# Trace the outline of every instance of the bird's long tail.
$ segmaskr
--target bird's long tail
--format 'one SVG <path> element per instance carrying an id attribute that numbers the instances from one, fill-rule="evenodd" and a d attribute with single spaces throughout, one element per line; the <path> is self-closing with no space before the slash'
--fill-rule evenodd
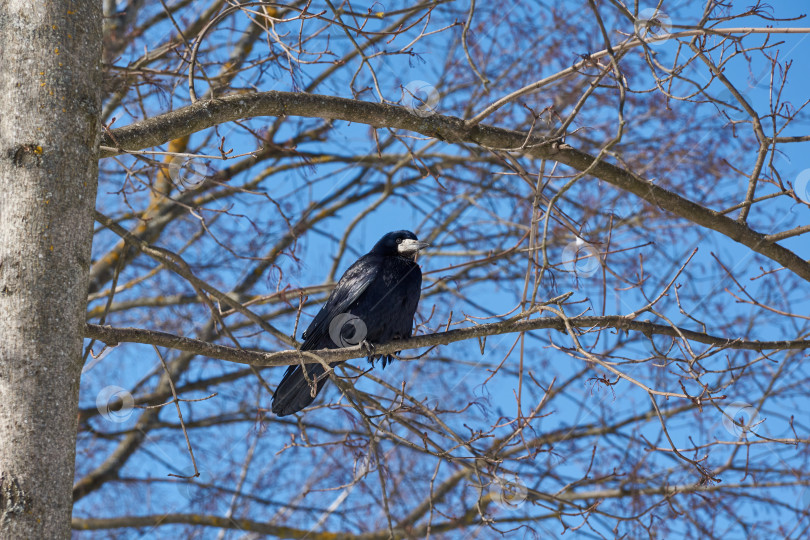
<path id="1" fill-rule="evenodd" d="M 315 364 L 306 364 L 305 367 L 307 376 L 305 378 L 300 365 L 290 366 L 278 386 L 273 396 L 272 412 L 279 416 L 285 416 L 299 411 L 311 404 L 326 382 L 329 377 L 324 377 L 315 383 L 316 388 L 315 395 L 312 395 L 312 383 L 326 372 L 322 364 Z"/>

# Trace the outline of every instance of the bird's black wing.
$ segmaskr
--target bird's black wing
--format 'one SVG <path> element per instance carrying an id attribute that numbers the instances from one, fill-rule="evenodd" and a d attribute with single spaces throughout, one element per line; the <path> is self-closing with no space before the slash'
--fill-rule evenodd
<path id="1" fill-rule="evenodd" d="M 375 279 L 380 269 L 379 256 L 368 254 L 359 259 L 347 269 L 330 295 L 326 303 L 317 314 L 303 335 L 304 341 L 301 350 L 311 350 L 335 346 L 330 339 L 330 325 L 336 316 L 347 312 L 352 305 Z"/>
<path id="2" fill-rule="evenodd" d="M 330 326 L 337 316 L 346 313 L 375 279 L 380 269 L 379 256 L 367 254 L 354 263 L 343 275 L 323 306 L 304 333 L 304 340 L 301 350 L 315 350 L 323 348 L 335 348 L 340 346 L 330 335 Z M 323 387 L 327 379 L 323 378 L 325 370 L 322 364 L 305 364 L 306 377 L 300 365 L 289 366 L 273 397 L 272 411 L 279 416 L 285 416 L 299 411 L 308 406 Z M 337 329 L 339 342 L 341 329 Z M 314 389 L 311 385 L 318 379 Z"/>

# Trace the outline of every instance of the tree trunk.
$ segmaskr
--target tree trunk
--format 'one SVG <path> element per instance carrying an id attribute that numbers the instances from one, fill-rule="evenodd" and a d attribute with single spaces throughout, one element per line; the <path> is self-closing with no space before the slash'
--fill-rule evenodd
<path id="1" fill-rule="evenodd" d="M 101 79 L 100 63 L 102 18 L 100 2 L 5 0 L 0 4 L 0 196 L 0 406 L 0 538 L 69 538 L 82 341 L 96 189 Z"/>

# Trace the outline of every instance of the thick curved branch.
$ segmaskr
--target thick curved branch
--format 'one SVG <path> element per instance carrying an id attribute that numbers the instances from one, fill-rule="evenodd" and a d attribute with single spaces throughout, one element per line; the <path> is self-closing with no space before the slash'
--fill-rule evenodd
<path id="1" fill-rule="evenodd" d="M 151 344 L 193 353 L 208 357 L 257 366 L 281 366 L 319 362 L 313 354 L 330 363 L 368 356 L 368 350 L 361 345 L 337 349 L 325 349 L 317 351 L 307 351 L 306 356 L 297 350 L 291 350 L 268 353 L 237 349 L 158 331 L 133 328 L 115 328 L 87 323 L 85 327 L 85 337 L 95 339 L 111 346 L 124 342 Z M 601 317 L 578 317 L 569 319 L 570 324 L 580 329 L 611 328 L 621 331 L 637 330 L 647 335 L 658 334 L 678 338 L 682 335 L 690 340 L 722 348 L 752 350 L 756 351 L 769 350 L 804 349 L 810 348 L 810 340 L 755 341 L 738 339 L 732 340 L 699 332 L 641 321 L 630 320 L 621 316 L 605 316 Z M 376 346 L 373 354 L 393 354 L 399 351 L 447 344 L 480 337 L 545 329 L 565 330 L 565 322 L 557 317 L 543 317 L 535 319 L 498 322 L 414 337 Z"/>
<path id="2" fill-rule="evenodd" d="M 554 160 L 596 177 L 694 223 L 722 234 L 777 262 L 810 282 L 810 264 L 791 251 L 771 241 L 764 235 L 735 220 L 658 186 L 631 172 L 604 161 L 596 163 L 594 156 L 548 139 L 528 136 L 524 133 L 485 125 L 470 125 L 456 117 L 437 115 L 421 118 L 404 107 L 321 95 L 271 91 L 247 95 L 236 95 L 214 100 L 199 101 L 189 106 L 105 133 L 102 140 L 101 156 L 106 157 L 154 146 L 226 122 L 248 117 L 289 115 L 349 121 L 374 126 L 407 130 L 454 143 L 469 143 L 494 148 L 522 150 L 537 158 Z"/>

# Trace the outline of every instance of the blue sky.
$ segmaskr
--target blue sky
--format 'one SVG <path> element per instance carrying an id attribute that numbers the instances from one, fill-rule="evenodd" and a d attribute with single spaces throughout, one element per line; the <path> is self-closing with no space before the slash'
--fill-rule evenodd
<path id="1" fill-rule="evenodd" d="M 802 330 L 797 324 L 787 324 L 771 314 L 758 312 L 756 308 L 730 300 L 724 289 L 734 290 L 734 283 L 726 277 L 716 261 L 723 261 L 754 297 L 772 297 L 773 303 L 779 303 L 779 294 L 790 301 L 791 309 L 810 314 L 810 304 L 807 287 L 790 287 L 776 294 L 772 279 L 753 279 L 775 264 L 752 254 L 749 250 L 716 233 L 701 231 L 681 220 L 672 219 L 661 222 L 668 227 L 660 231 L 645 229 L 644 223 L 617 230 L 614 240 L 618 252 L 611 255 L 622 261 L 642 257 L 649 279 L 644 288 L 645 294 L 654 296 L 669 281 L 694 248 L 699 248 L 684 278 L 678 281 L 684 306 L 692 320 L 682 313 L 672 296 L 660 304 L 662 314 L 687 327 L 694 328 L 694 319 L 707 323 L 712 334 L 713 325 L 739 319 L 737 327 L 755 339 L 795 338 Z M 479 429 L 490 425 L 500 416 L 514 418 L 516 411 L 515 396 L 517 352 L 512 351 L 503 370 L 490 380 L 490 370 L 499 364 L 515 344 L 516 335 L 489 337 L 482 355 L 477 341 L 452 344 L 421 360 L 395 363 L 384 371 L 378 369 L 372 373 L 396 387 L 403 383 L 425 397 L 461 407 L 466 403 L 475 402 L 462 413 L 448 415 L 447 423 L 461 432 L 469 425 Z M 731 136 L 725 120 L 711 104 L 696 105 L 671 102 L 668 112 L 662 99 L 660 119 L 639 121 L 630 114 L 625 153 L 633 152 L 635 143 L 650 157 L 650 171 L 647 176 L 657 182 L 670 182 L 688 196 L 713 201 L 740 200 L 746 180 L 734 174 L 710 184 L 711 192 L 702 191 L 701 179 L 689 175 L 694 169 L 689 156 L 701 155 L 708 148 L 721 147 L 740 170 L 749 170 L 754 159 L 741 143 L 751 130 L 741 126 L 740 144 Z M 653 478 L 668 467 L 680 467 L 679 463 L 660 453 L 645 453 L 637 447 L 626 453 L 627 437 L 643 435 L 660 446 L 667 446 L 657 419 L 635 423 L 622 431 L 600 438 L 596 452 L 583 451 L 582 447 L 568 448 L 563 440 L 556 449 L 545 449 L 533 459 L 509 464 L 534 489 L 550 492 L 560 489 L 570 480 L 582 476 L 591 457 L 601 472 L 609 472 L 614 466 L 627 471 L 635 466 Z M 277 454 L 284 441 L 284 435 L 266 434 L 249 421 L 219 426 L 214 432 L 194 431 L 193 443 L 200 467 L 214 482 L 233 486 L 233 477 L 254 444 L 261 459 L 250 469 L 249 480 L 257 486 L 256 495 L 268 500 L 273 490 L 261 482 L 264 477 L 276 475 L 283 482 L 295 476 L 281 465 L 295 461 L 325 463 L 334 458 L 327 452 L 318 453 L 306 448 L 296 448 Z M 531 192 L 512 177 L 502 176 L 503 168 L 492 167 L 493 192 L 480 194 L 478 206 L 462 213 L 453 223 L 453 227 L 433 240 L 434 248 L 419 259 L 426 276 L 424 287 L 434 286 L 437 279 L 448 273 L 444 268 L 470 260 L 458 254 L 457 231 L 492 229 L 495 233 L 486 245 L 479 241 L 475 247 L 483 252 L 500 248 L 497 233 L 503 229 L 505 239 L 508 226 L 494 223 L 492 215 L 511 216 L 514 209 L 506 199 L 499 200 L 493 193 L 495 188 L 512 189 L 530 198 Z M 448 55 L 447 35 L 441 33 L 423 40 L 414 47 L 419 57 L 399 56 L 381 57 L 373 62 L 385 98 L 396 103 L 402 100 L 402 86 L 414 81 L 423 81 L 435 87 L 441 96 L 436 109 L 439 114 L 459 115 L 463 112 L 465 92 L 447 91 L 454 83 L 442 77 Z M 533 428 L 539 433 L 570 429 L 596 422 L 603 418 L 624 418 L 649 408 L 649 396 L 624 381 L 608 388 L 584 377 L 585 384 L 571 386 L 555 403 L 554 414 L 537 422 Z M 359 255 L 368 250 L 383 232 L 403 228 L 412 229 L 419 233 L 432 229 L 438 215 L 428 211 L 440 185 L 428 178 L 389 200 L 364 217 L 352 233 L 347 250 L 338 266 L 337 277 Z M 281 274 L 281 286 L 299 287 L 323 283 L 337 248 L 337 238 L 322 231 L 343 231 L 366 205 L 366 201 L 360 204 L 348 206 L 318 229 L 301 238 L 296 254 L 300 259 L 281 258 L 282 274 L 272 273 L 261 280 L 253 292 L 263 295 L 274 291 Z M 291 216 L 298 216 L 310 200 L 324 200 L 355 178 L 360 171 L 358 165 L 319 165 L 304 170 L 271 176 L 258 188 L 283 197 L 290 205 L 284 209 Z M 93 407 L 99 391 L 110 384 L 145 392 L 149 384 L 137 385 L 137 381 L 145 381 L 158 364 L 151 347 L 123 344 L 84 374 L 82 381 L 82 407 Z M 574 292 L 571 314 L 589 307 L 592 314 L 600 314 L 604 294 L 607 314 L 626 314 L 647 303 L 638 290 L 615 291 L 616 282 L 599 271 L 594 276 L 575 278 L 562 272 L 543 284 L 540 297 L 546 298 L 569 291 Z M 487 316 L 512 309 L 519 297 L 523 282 L 496 286 L 486 283 L 451 283 L 447 286 L 467 299 L 448 293 L 423 298 L 417 322 L 423 321 L 436 305 L 440 316 L 453 312 L 455 321 L 460 321 L 462 312 L 474 316 Z M 770 398 L 765 408 L 759 410 L 757 388 L 764 380 L 757 380 L 750 384 L 731 387 L 728 398 L 744 414 L 757 414 L 764 420 L 757 432 L 772 437 L 790 437 L 790 413 L 807 409 L 807 396 L 788 387 L 780 398 Z M 275 209 L 258 198 L 246 195 L 233 198 L 232 215 L 250 215 L 254 225 L 249 225 L 244 219 L 225 217 L 216 226 L 240 231 L 253 241 L 239 245 L 239 255 L 255 256 L 284 231 L 284 225 L 274 213 Z M 525 356 L 528 367 L 546 388 L 556 377 L 557 383 L 571 377 L 586 365 L 550 346 L 569 346 L 566 336 L 552 332 L 527 334 Z M 185 448 L 174 434 L 162 434 L 149 439 L 143 450 L 125 466 L 122 476 L 165 477 L 168 472 L 179 473 L 190 469 Z M 787 85 L 781 98 L 798 105 L 808 98 L 807 34 L 773 35 L 770 42 L 785 42 L 778 46 L 780 61 L 793 61 Z M 201 490 L 197 497 L 167 481 L 164 486 L 150 487 L 148 509 L 153 512 L 210 511 L 215 514 L 223 512 L 222 501 Z M 213 241 L 205 239 L 185 256 L 190 260 L 211 265 L 202 274 L 223 290 L 228 290 L 250 266 L 248 262 L 232 261 Z M 690 439 L 704 442 L 736 439 L 720 412 L 706 406 L 697 434 L 689 417 L 680 416 L 668 427 L 678 447 L 689 446 Z M 325 142 L 300 145 L 299 150 L 352 155 L 377 153 L 368 126 L 338 122 L 338 136 Z M 759 112 L 767 110 L 769 100 L 768 81 L 762 77 L 765 64 L 755 55 L 751 68 L 737 58 L 728 63 L 724 74 L 746 91 L 745 95 Z M 763 233 L 810 221 L 810 207 L 783 198 L 753 211 L 750 221 Z M 669 155 L 641 142 L 655 135 L 656 123 L 678 122 L 687 131 L 699 131 L 700 137 L 695 141 L 686 133 L 682 138 L 695 146 L 685 155 L 682 169 Z M 371 474 L 345 504 L 348 515 L 337 513 L 326 521 L 324 527 L 338 530 L 344 522 L 352 522 L 360 512 L 368 512 L 374 522 L 382 522 L 380 507 L 374 504 L 376 475 Z M 596 34 L 571 34 L 571 46 L 560 52 L 555 62 L 542 64 L 537 73 L 521 72 L 521 78 L 539 79 L 578 60 L 582 54 L 593 53 L 602 48 L 601 38 Z M 630 359 L 647 357 L 654 353 L 649 341 L 611 332 L 602 332 L 598 344 L 592 336 L 583 337 L 583 342 L 597 353 L 616 349 L 620 356 Z M 237 85 L 258 90 L 291 90 L 303 88 L 326 66 L 314 65 L 302 70 L 295 85 L 278 69 L 260 78 L 250 71 L 237 80 Z M 500 21 L 492 21 L 492 34 L 486 30 L 476 33 L 476 42 L 491 49 L 490 54 L 503 54 L 531 61 L 533 48 L 513 45 L 523 36 L 508 35 Z M 222 403 L 256 405 L 257 385 L 252 381 L 244 387 L 222 389 L 216 399 L 184 405 L 184 414 L 194 417 L 218 410 Z M 784 181 L 793 182 L 810 164 L 807 142 L 781 146 L 785 154 L 779 154 L 774 161 Z M 137 492 L 106 488 L 78 503 L 74 515 L 81 516 L 102 504 L 113 494 L 122 502 L 106 509 L 111 516 L 128 512 L 127 504 L 139 502 Z M 123 209 L 120 194 L 114 193 L 122 184 L 122 171 L 109 160 L 101 165 L 112 170 L 102 175 L 98 209 Z M 599 205 L 602 200 L 615 200 L 613 187 L 590 178 L 576 185 L 569 195 L 570 202 Z M 797 454 L 802 450 L 782 445 L 754 446 L 750 461 L 758 464 L 784 460 L 801 471 L 804 458 Z M 179 279 L 164 273 L 148 285 L 120 295 L 120 299 L 166 291 L 191 293 L 192 289 Z M 535 20 L 547 25 L 547 9 L 554 3 L 544 2 L 537 6 L 523 3 L 503 6 L 502 19 Z M 176 88 L 146 100 L 147 110 L 152 114 L 183 106 L 188 101 L 183 81 Z M 255 137 L 237 126 L 220 126 L 219 135 L 227 137 L 227 144 L 239 153 L 255 149 Z M 187 379 L 235 370 L 241 367 L 217 361 L 196 359 Z M 166 314 L 155 320 L 146 309 L 120 321 L 113 315 L 108 322 L 114 325 L 125 323 L 150 328 L 167 319 Z M 648 381 L 667 380 L 664 370 L 657 376 L 656 368 L 647 363 L 626 366 L 626 373 Z M 316 88 L 317 93 L 351 97 L 347 75 Z M 278 341 L 243 330 L 243 346 L 274 350 L 279 347 Z M 622 217 L 645 216 L 644 205 L 631 196 L 617 199 Z M 587 122 L 603 122 L 610 127 L 613 112 L 609 107 L 585 111 L 580 129 L 588 126 Z M 692 24 L 694 15 L 692 3 L 681 3 L 670 12 L 674 23 Z M 803 496 L 804 490 L 792 487 L 770 489 L 769 495 L 783 502 L 792 502 Z M 544 105 L 552 102 L 556 90 L 569 83 L 563 81 L 526 99 L 530 103 Z M 315 125 L 315 120 L 290 121 L 277 135 L 276 140 L 283 140 L 306 126 Z M 320 508 L 336 499 L 337 492 L 321 492 L 308 497 L 304 502 Z M 524 82 L 507 78 L 491 90 L 490 100 L 496 99 Z M 810 247 L 804 238 L 792 238 L 782 243 L 804 257 L 810 257 Z M 654 46 L 659 58 L 671 60 L 678 47 L 673 39 Z M 628 84 L 636 90 L 651 87 L 649 74 L 637 69 Z M 730 446 L 712 449 L 712 462 L 716 464 L 739 452 L 739 447 Z M 789 365 L 786 369 L 795 371 L 797 380 L 806 377 L 806 368 L 786 354 L 780 354 L 778 359 Z M 434 378 L 439 373 L 446 373 L 444 365 L 437 362 L 438 357 L 452 358 L 456 363 L 451 381 Z M 610 534 L 614 523 L 594 516 L 591 534 Z M 538 388 L 527 384 L 524 388 L 524 403 L 538 404 L 544 395 Z M 799 13 L 805 8 L 802 2 L 779 2 L 779 15 Z M 440 142 L 432 150 L 452 155 L 467 155 L 465 148 Z M 80 451 L 88 452 L 87 448 L 109 449 L 109 444 L 85 436 L 80 442 Z M 101 233 L 94 247 L 94 256 L 98 257 L 109 249 L 111 236 Z M 319 412 L 325 424 L 345 422 L 342 413 L 325 409 Z M 806 115 L 781 135 L 801 135 L 807 133 Z M 291 333 L 295 317 L 286 315 L 272 322 L 278 328 Z M 575 240 L 572 236 L 556 243 L 549 256 L 559 262 L 565 244 Z M 192 336 L 206 318 L 201 318 L 178 323 Z M 158 44 L 172 28 L 164 24 L 146 39 Z M 131 425 L 138 416 L 134 414 L 123 423 L 113 426 L 97 417 L 101 431 Z M 625 512 L 624 502 L 607 500 L 602 508 L 610 512 Z M 341 398 L 336 388 L 330 387 L 319 399 L 323 402 L 336 402 Z M 586 229 L 597 230 L 604 224 L 605 212 L 585 223 Z M 366 378 L 358 381 L 358 388 L 379 392 L 379 386 Z M 299 326 L 298 336 L 318 307 L 314 306 L 305 311 Z M 249 125 L 255 129 L 266 128 L 275 118 L 250 120 Z M 585 26 L 590 13 L 582 11 L 568 24 Z M 685 482 L 694 481 L 694 474 L 683 468 L 673 477 Z M 741 362 L 755 355 L 730 351 L 731 362 Z M 174 237 L 166 240 L 166 248 L 179 249 L 185 239 Z M 786 510 L 781 514 L 775 514 L 762 519 L 795 519 L 795 514 Z M 543 523 L 547 534 L 560 534 L 560 525 Z M 756 502 L 741 502 L 738 511 L 755 511 Z M 524 118 L 523 109 L 514 107 L 506 118 Z M 729 521 L 729 538 L 738 538 L 741 530 Z M 265 372 L 269 381 L 274 382 L 282 371 L 278 369 Z M 567 210 L 577 220 L 587 214 L 569 206 Z M 167 407 L 161 418 L 173 422 L 175 412 Z M 774 26 L 807 26 L 807 21 L 786 22 Z M 723 481 L 731 484 L 742 479 L 727 472 Z M 253 54 L 257 59 L 268 54 L 267 48 L 258 47 Z M 696 80 L 706 76 L 705 70 L 696 68 L 691 76 Z M 320 513 L 303 511 L 300 515 L 316 521 Z M 178 308 L 177 321 L 184 321 L 190 312 Z M 426 145 L 429 141 L 408 140 L 414 149 Z M 213 41 L 228 39 L 225 31 L 210 36 Z M 136 207 L 147 193 L 130 195 Z M 335 35 L 331 44 L 336 48 L 347 46 Z M 384 448 L 391 453 L 392 463 L 399 463 L 395 448 Z M 668 339 L 655 339 L 658 347 L 669 347 Z M 374 91 L 362 93 L 362 99 L 375 100 Z M 226 164 L 212 160 L 209 164 L 215 171 Z M 368 70 L 361 70 L 361 81 L 370 82 Z M 121 274 L 129 280 L 144 269 L 138 267 L 136 272 Z M 260 513 L 277 507 L 273 503 L 260 507 Z M 488 101 L 484 99 L 473 110 L 479 112 Z M 763 186 L 757 195 L 768 193 L 772 186 Z M 208 392 L 196 392 L 188 397 L 202 398 Z M 571 136 L 571 145 L 584 144 L 575 136 Z M 356 11 L 365 11 L 366 5 L 353 4 Z M 563 181 L 554 181 L 550 187 L 557 190 Z M 196 90 L 201 96 L 206 86 L 199 84 Z M 510 509 L 501 509 L 499 516 L 508 516 Z M 478 180 L 474 172 L 469 172 L 467 179 Z M 415 491 L 425 486 L 414 480 Z M 269 397 L 265 395 L 258 399 L 266 405 Z M 502 427 L 495 434 L 503 434 L 510 428 Z M 234 26 L 245 24 L 244 20 L 235 19 Z M 199 135 L 192 138 L 192 145 L 203 138 Z M 358 449 L 358 463 L 362 463 L 363 453 Z M 334 478 L 334 484 L 339 485 L 346 479 Z M 249 172 L 255 173 L 267 164 L 262 164 Z M 214 537 L 215 533 L 209 529 L 204 536 Z M 141 51 L 128 51 L 128 55 L 137 56 Z M 414 174 L 406 168 L 399 175 Z M 624 28 L 632 25 L 617 23 L 617 28 Z M 166 531 L 181 530 L 176 527 L 160 529 Z M 91 461 L 105 455 L 100 451 Z M 741 26 L 746 21 L 737 21 L 733 26 Z M 126 64 L 128 56 L 116 63 Z M 432 319 L 431 328 L 440 326 Z M 279 505 L 286 501 L 281 493 Z M 493 79 L 501 74 L 488 73 Z M 593 376 L 604 374 L 597 369 Z M 759 27 L 762 21 L 751 21 Z M 669 525 L 678 530 L 676 522 Z M 398 41 L 388 47 L 403 44 Z M 369 173 L 370 182 L 376 177 Z"/>

